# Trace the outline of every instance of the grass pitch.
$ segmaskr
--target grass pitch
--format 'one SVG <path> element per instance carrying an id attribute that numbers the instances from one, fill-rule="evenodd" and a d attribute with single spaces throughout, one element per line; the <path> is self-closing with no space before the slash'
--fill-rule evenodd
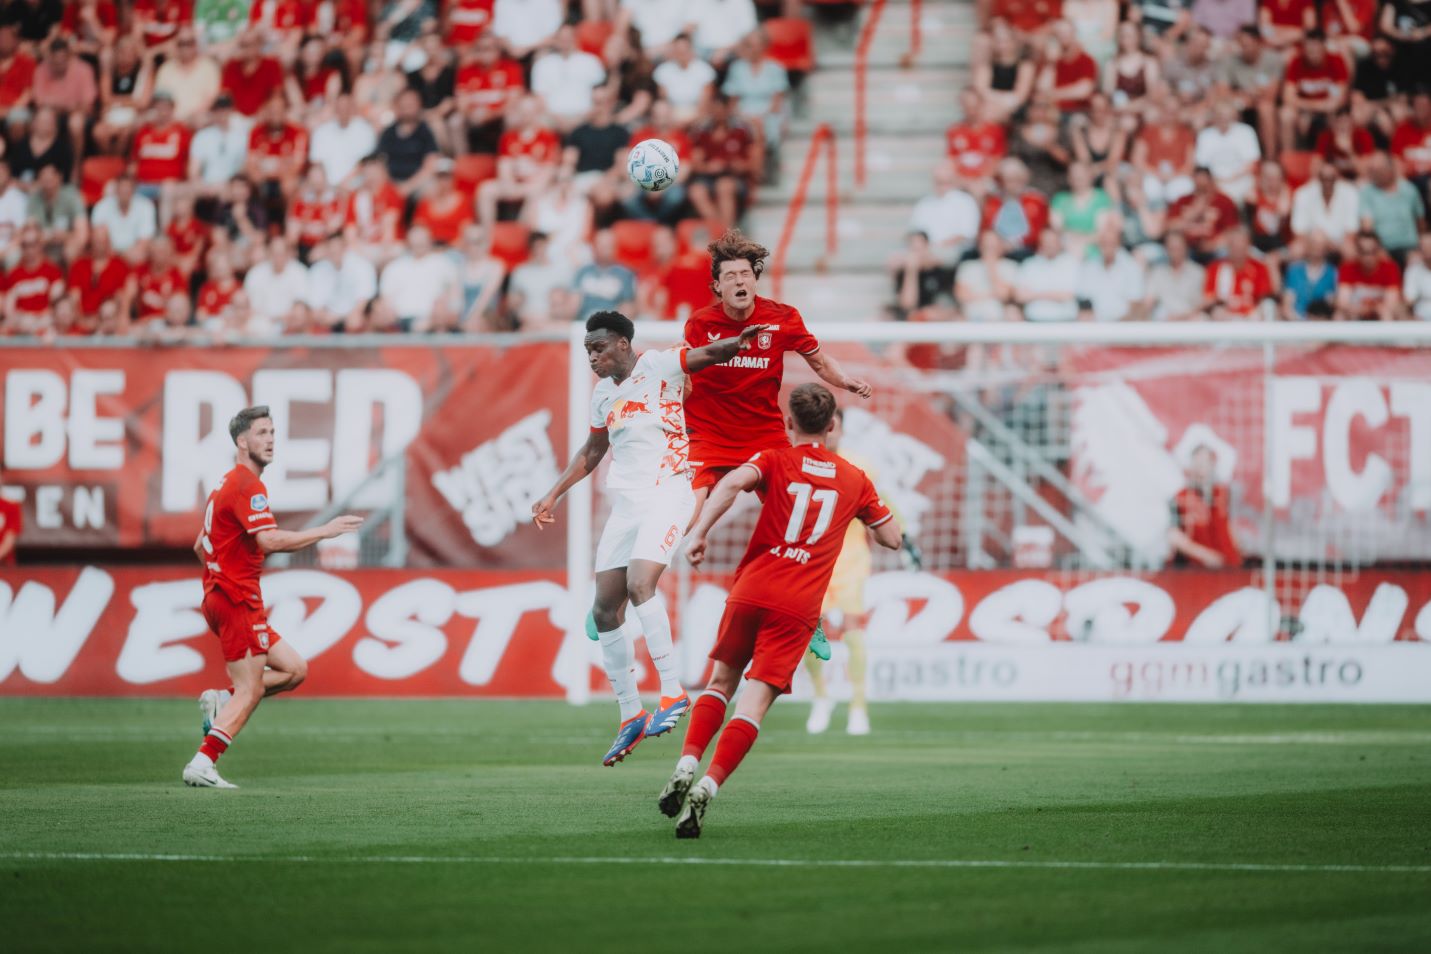
<path id="1" fill-rule="evenodd" d="M 200 738 L 193 701 L 0 700 L 0 949 L 15 950 L 495 951 L 963 951 L 993 949 L 1108 951 L 1431 950 L 1431 710 L 1409 707 L 1298 707 L 971 705 L 875 707 L 873 736 L 852 739 L 837 730 L 816 739 L 803 733 L 804 705 L 777 703 L 751 756 L 714 803 L 700 842 L 677 842 L 654 800 L 678 753 L 680 735 L 644 742 L 627 762 L 611 770 L 598 764 L 616 724 L 613 707 L 527 702 L 329 702 L 295 698 L 270 700 L 220 765 L 240 792 L 186 790 L 178 774 Z"/>

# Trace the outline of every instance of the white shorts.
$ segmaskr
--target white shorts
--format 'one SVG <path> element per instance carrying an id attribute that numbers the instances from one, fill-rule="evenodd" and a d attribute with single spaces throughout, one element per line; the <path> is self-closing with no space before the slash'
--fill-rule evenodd
<path id="1" fill-rule="evenodd" d="M 668 566 L 694 512 L 695 500 L 689 479 L 674 478 L 648 490 L 609 490 L 613 508 L 597 545 L 594 570 L 598 572 L 627 567 L 632 560 L 644 560 Z"/>

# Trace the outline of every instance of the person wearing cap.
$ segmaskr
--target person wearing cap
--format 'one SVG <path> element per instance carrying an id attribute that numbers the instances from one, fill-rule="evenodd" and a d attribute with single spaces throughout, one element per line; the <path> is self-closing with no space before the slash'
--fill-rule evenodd
<path id="1" fill-rule="evenodd" d="M 214 101 L 208 124 L 196 133 L 190 145 L 187 179 L 199 196 L 210 198 L 220 195 L 234 176 L 241 174 L 246 166 L 251 127 L 245 118 L 237 114 L 232 98 L 226 93 L 220 93 Z"/>
<path id="2" fill-rule="evenodd" d="M 98 98 L 98 88 L 93 67 L 82 59 L 73 55 L 67 40 L 58 38 L 48 44 L 43 62 L 35 72 L 33 84 L 35 106 L 49 106 L 65 117 L 72 143 L 83 143 L 86 117 L 91 113 Z"/>
<path id="3" fill-rule="evenodd" d="M 181 25 L 175 37 L 175 56 L 167 58 L 155 76 L 155 92 L 166 92 L 173 98 L 175 118 L 184 123 L 192 123 L 211 110 L 221 87 L 221 72 L 217 63 L 210 57 L 199 53 L 195 29 L 190 25 Z"/>

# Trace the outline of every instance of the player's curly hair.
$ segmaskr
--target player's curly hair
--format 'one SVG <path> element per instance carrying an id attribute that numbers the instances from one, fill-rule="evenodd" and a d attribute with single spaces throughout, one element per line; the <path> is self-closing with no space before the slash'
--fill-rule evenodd
<path id="1" fill-rule="evenodd" d="M 827 431 L 837 411 L 837 405 L 833 393 L 822 385 L 815 383 L 807 383 L 796 387 L 792 392 L 789 399 L 789 408 L 796 425 L 802 433 L 809 435 L 822 435 Z"/>
<path id="2" fill-rule="evenodd" d="M 243 409 L 234 416 L 229 423 L 229 431 L 235 446 L 238 438 L 248 432 L 251 426 L 258 420 L 271 418 L 269 406 L 263 405 Z"/>
<path id="3" fill-rule="evenodd" d="M 588 334 L 598 331 L 605 330 L 630 341 L 634 340 L 634 323 L 622 313 L 612 310 L 604 310 L 592 314 L 586 322 L 585 328 Z"/>
<path id="4" fill-rule="evenodd" d="M 746 236 L 738 229 L 729 229 L 720 238 L 707 245 L 711 258 L 711 280 L 718 280 L 721 266 L 725 262 L 743 259 L 749 262 L 757 279 L 762 274 L 769 251 L 763 246 Z"/>

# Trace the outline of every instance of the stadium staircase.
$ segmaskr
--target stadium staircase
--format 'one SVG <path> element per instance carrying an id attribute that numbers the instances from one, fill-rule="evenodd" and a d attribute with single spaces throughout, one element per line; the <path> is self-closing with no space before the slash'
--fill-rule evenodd
<path id="1" fill-rule="evenodd" d="M 839 151 L 838 253 L 825 262 L 825 171 L 818 167 L 788 253 L 782 297 L 798 306 L 810 320 L 875 320 L 893 297 L 884 267 L 889 254 L 900 247 L 913 203 L 930 191 L 932 170 L 944 151 L 944 131 L 958 116 L 958 92 L 970 79 L 969 57 L 976 28 L 973 4 L 962 0 L 937 0 L 921 4 L 922 51 L 910 69 L 900 65 L 910 47 L 912 6 L 909 0 L 888 0 L 880 17 L 867 60 L 867 182 L 862 190 L 854 185 L 854 98 L 857 37 L 873 6 L 864 4 L 854 31 L 816 26 L 816 68 L 805 80 L 803 109 L 797 111 L 782 151 L 779 185 L 762 187 L 745 223 L 750 232 L 772 247 L 780 235 L 814 129 L 827 122 L 836 134 Z"/>

